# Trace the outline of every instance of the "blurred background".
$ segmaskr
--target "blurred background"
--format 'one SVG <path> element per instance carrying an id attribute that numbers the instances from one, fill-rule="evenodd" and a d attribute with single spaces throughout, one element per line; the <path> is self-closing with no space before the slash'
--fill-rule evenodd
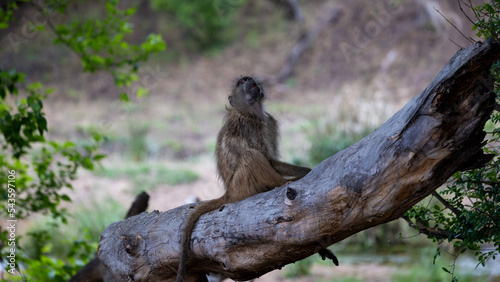
<path id="1" fill-rule="evenodd" d="M 137 9 L 127 22 L 134 28 L 125 40 L 132 43 L 142 42 L 150 33 L 161 34 L 167 49 L 150 55 L 148 60 L 138 65 L 138 79 L 123 89 L 115 86 L 114 77 L 106 71 L 82 72 L 81 58 L 63 44 L 53 44 L 56 37 L 50 30 L 26 30 L 26 20 L 49 26 L 47 19 L 37 18 L 37 10 L 30 6 L 20 6 L 13 25 L 0 31 L 0 67 L 25 72 L 27 83 L 38 81 L 54 91 L 43 101 L 49 130 L 47 140 L 70 140 L 78 145 L 87 144 L 97 135 L 103 137 L 99 152 L 106 155 L 92 171 L 81 170 L 67 193 L 72 201 L 61 205 L 71 211 L 70 224 L 53 227 L 58 222 L 49 216 L 37 215 L 24 220 L 20 233 L 45 234 L 45 240 L 27 235 L 22 240 L 34 259 L 43 251 L 63 260 L 69 247 L 77 240 L 98 241 L 99 234 L 111 223 L 122 219 L 136 194 L 145 190 L 151 197 L 148 211 L 156 210 L 165 211 L 183 204 L 186 199 L 196 195 L 202 201 L 222 195 L 221 184 L 216 177 L 214 153 L 217 132 L 221 127 L 231 82 L 240 75 L 255 75 L 267 84 L 266 110 L 275 116 L 281 126 L 280 150 L 283 161 L 313 167 L 326 158 L 359 140 L 378 127 L 427 86 L 457 51 L 470 45 L 467 37 L 474 37 L 471 24 L 455 0 L 301 1 L 192 0 L 188 1 L 146 0 L 121 0 L 118 7 Z M 339 268 L 314 256 L 263 276 L 255 281 L 441 281 L 450 279 L 442 267 L 455 263 L 462 281 L 493 281 L 500 278 L 499 263 L 476 268 L 477 261 L 465 255 L 456 260 L 444 254 L 433 264 L 436 246 L 424 236 L 409 228 L 402 219 L 361 232 L 331 247 L 340 260 Z M 104 1 L 90 0 L 70 3 L 65 14 L 54 13 L 50 20 L 55 23 L 69 23 L 76 19 L 102 19 Z M 123 100 L 122 91 L 130 94 Z"/>

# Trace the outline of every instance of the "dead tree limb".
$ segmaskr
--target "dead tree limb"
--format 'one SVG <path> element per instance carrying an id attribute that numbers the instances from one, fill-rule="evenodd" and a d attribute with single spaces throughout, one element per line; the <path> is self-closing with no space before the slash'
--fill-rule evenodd
<path id="1" fill-rule="evenodd" d="M 308 31 L 303 31 L 299 38 L 297 42 L 292 49 L 287 59 L 285 64 L 280 71 L 276 78 L 276 83 L 282 83 L 286 81 L 293 73 L 299 59 L 303 53 L 315 40 L 322 31 L 331 23 L 335 22 L 339 20 L 342 14 L 342 10 L 338 8 L 330 9 L 327 14 L 321 19 L 315 27 Z"/>
<path id="2" fill-rule="evenodd" d="M 276 4 L 281 6 L 285 8 L 287 12 L 287 18 L 288 18 L 297 22 L 299 22 L 304 21 L 304 17 L 301 9 L 299 5 L 298 0 L 273 0 Z"/>
<path id="3" fill-rule="evenodd" d="M 490 65 L 500 58 L 500 44 L 492 41 L 478 43 L 458 52 L 426 89 L 412 100 L 381 127 L 357 143 L 322 162 L 303 179 L 233 204 L 226 205 L 224 209 L 205 214 L 198 222 L 192 236 L 192 253 L 187 265 L 190 273 L 219 273 L 236 280 L 248 280 L 311 255 L 323 248 L 365 229 L 394 220 L 441 185 L 454 173 L 464 168 L 474 159 L 485 159 L 481 150 L 485 135 L 483 128 L 493 109 L 495 100 L 492 90 L 493 82 L 489 74 Z M 166 212 L 157 211 L 112 224 L 102 233 L 98 253 L 99 258 L 118 281 L 169 281 L 175 278 L 180 247 L 181 231 L 191 206 L 183 206 Z"/>
<path id="4" fill-rule="evenodd" d="M 68 282 L 90 282 L 111 281 L 115 281 L 110 273 L 106 269 L 98 259 L 96 256 L 95 258 L 90 261 L 75 274 Z M 139 214 L 147 210 L 149 199 L 149 195 L 145 192 L 140 193 L 142 194 L 137 195 L 134 201 L 129 209 L 125 218 L 126 219 Z"/>

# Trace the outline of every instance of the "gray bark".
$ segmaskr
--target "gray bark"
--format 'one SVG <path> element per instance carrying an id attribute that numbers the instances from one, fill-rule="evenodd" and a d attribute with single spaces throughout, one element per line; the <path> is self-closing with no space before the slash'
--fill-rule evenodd
<path id="1" fill-rule="evenodd" d="M 103 281 L 110 282 L 114 282 L 116 281 L 113 277 L 96 256 L 95 258 L 90 261 L 75 274 L 68 282 L 99 282 Z M 125 217 L 125 219 L 139 214 L 147 210 L 149 199 L 149 195 L 145 192 L 141 192 L 143 193 L 138 194 L 135 199 L 128 211 Z"/>
<path id="2" fill-rule="evenodd" d="M 300 180 L 227 206 L 221 211 L 213 211 L 201 217 L 192 234 L 192 253 L 188 263 L 188 274 L 212 272 L 219 273 L 236 280 L 248 280 L 309 256 L 360 231 L 401 217 L 403 213 L 435 190 L 457 171 L 478 165 L 477 160 L 488 161 L 481 149 L 485 135 L 483 128 L 494 107 L 493 83 L 489 73 L 490 65 L 500 58 L 500 44 L 492 41 L 478 43 L 458 52 L 423 92 L 419 94 L 382 126 L 359 142 L 325 160 Z M 169 281 L 175 278 L 178 265 L 181 231 L 191 206 L 186 205 L 164 212 L 145 213 L 111 225 L 102 233 L 98 253 L 99 258 L 118 281 Z"/>

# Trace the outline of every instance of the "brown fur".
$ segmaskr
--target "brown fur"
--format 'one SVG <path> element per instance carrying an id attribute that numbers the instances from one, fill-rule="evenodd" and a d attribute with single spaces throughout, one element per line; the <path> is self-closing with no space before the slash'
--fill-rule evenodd
<path id="1" fill-rule="evenodd" d="M 229 99 L 230 107 L 226 115 L 224 124 L 218 135 L 216 149 L 217 170 L 226 190 L 224 195 L 220 198 L 204 202 L 197 206 L 189 216 L 184 227 L 181 245 L 182 249 L 180 258 L 177 282 L 184 281 L 187 257 L 190 245 L 191 234 L 195 224 L 201 215 L 217 209 L 226 204 L 240 201 L 259 193 L 268 191 L 283 185 L 287 182 L 297 180 L 306 175 L 310 170 L 309 168 L 292 165 L 278 160 L 278 149 L 279 129 L 276 120 L 263 109 L 262 103 L 265 97 L 262 85 L 252 77 L 242 77 L 236 80 Z"/>

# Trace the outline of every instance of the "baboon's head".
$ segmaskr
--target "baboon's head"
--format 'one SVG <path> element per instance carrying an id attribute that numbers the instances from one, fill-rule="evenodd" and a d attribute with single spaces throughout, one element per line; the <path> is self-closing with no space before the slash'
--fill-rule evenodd
<path id="1" fill-rule="evenodd" d="M 262 111 L 261 107 L 261 103 L 265 96 L 263 87 L 260 82 L 251 77 L 247 76 L 244 76 L 237 79 L 234 84 L 231 94 L 228 98 L 230 105 L 234 108 L 242 110 L 255 110 Z"/>

